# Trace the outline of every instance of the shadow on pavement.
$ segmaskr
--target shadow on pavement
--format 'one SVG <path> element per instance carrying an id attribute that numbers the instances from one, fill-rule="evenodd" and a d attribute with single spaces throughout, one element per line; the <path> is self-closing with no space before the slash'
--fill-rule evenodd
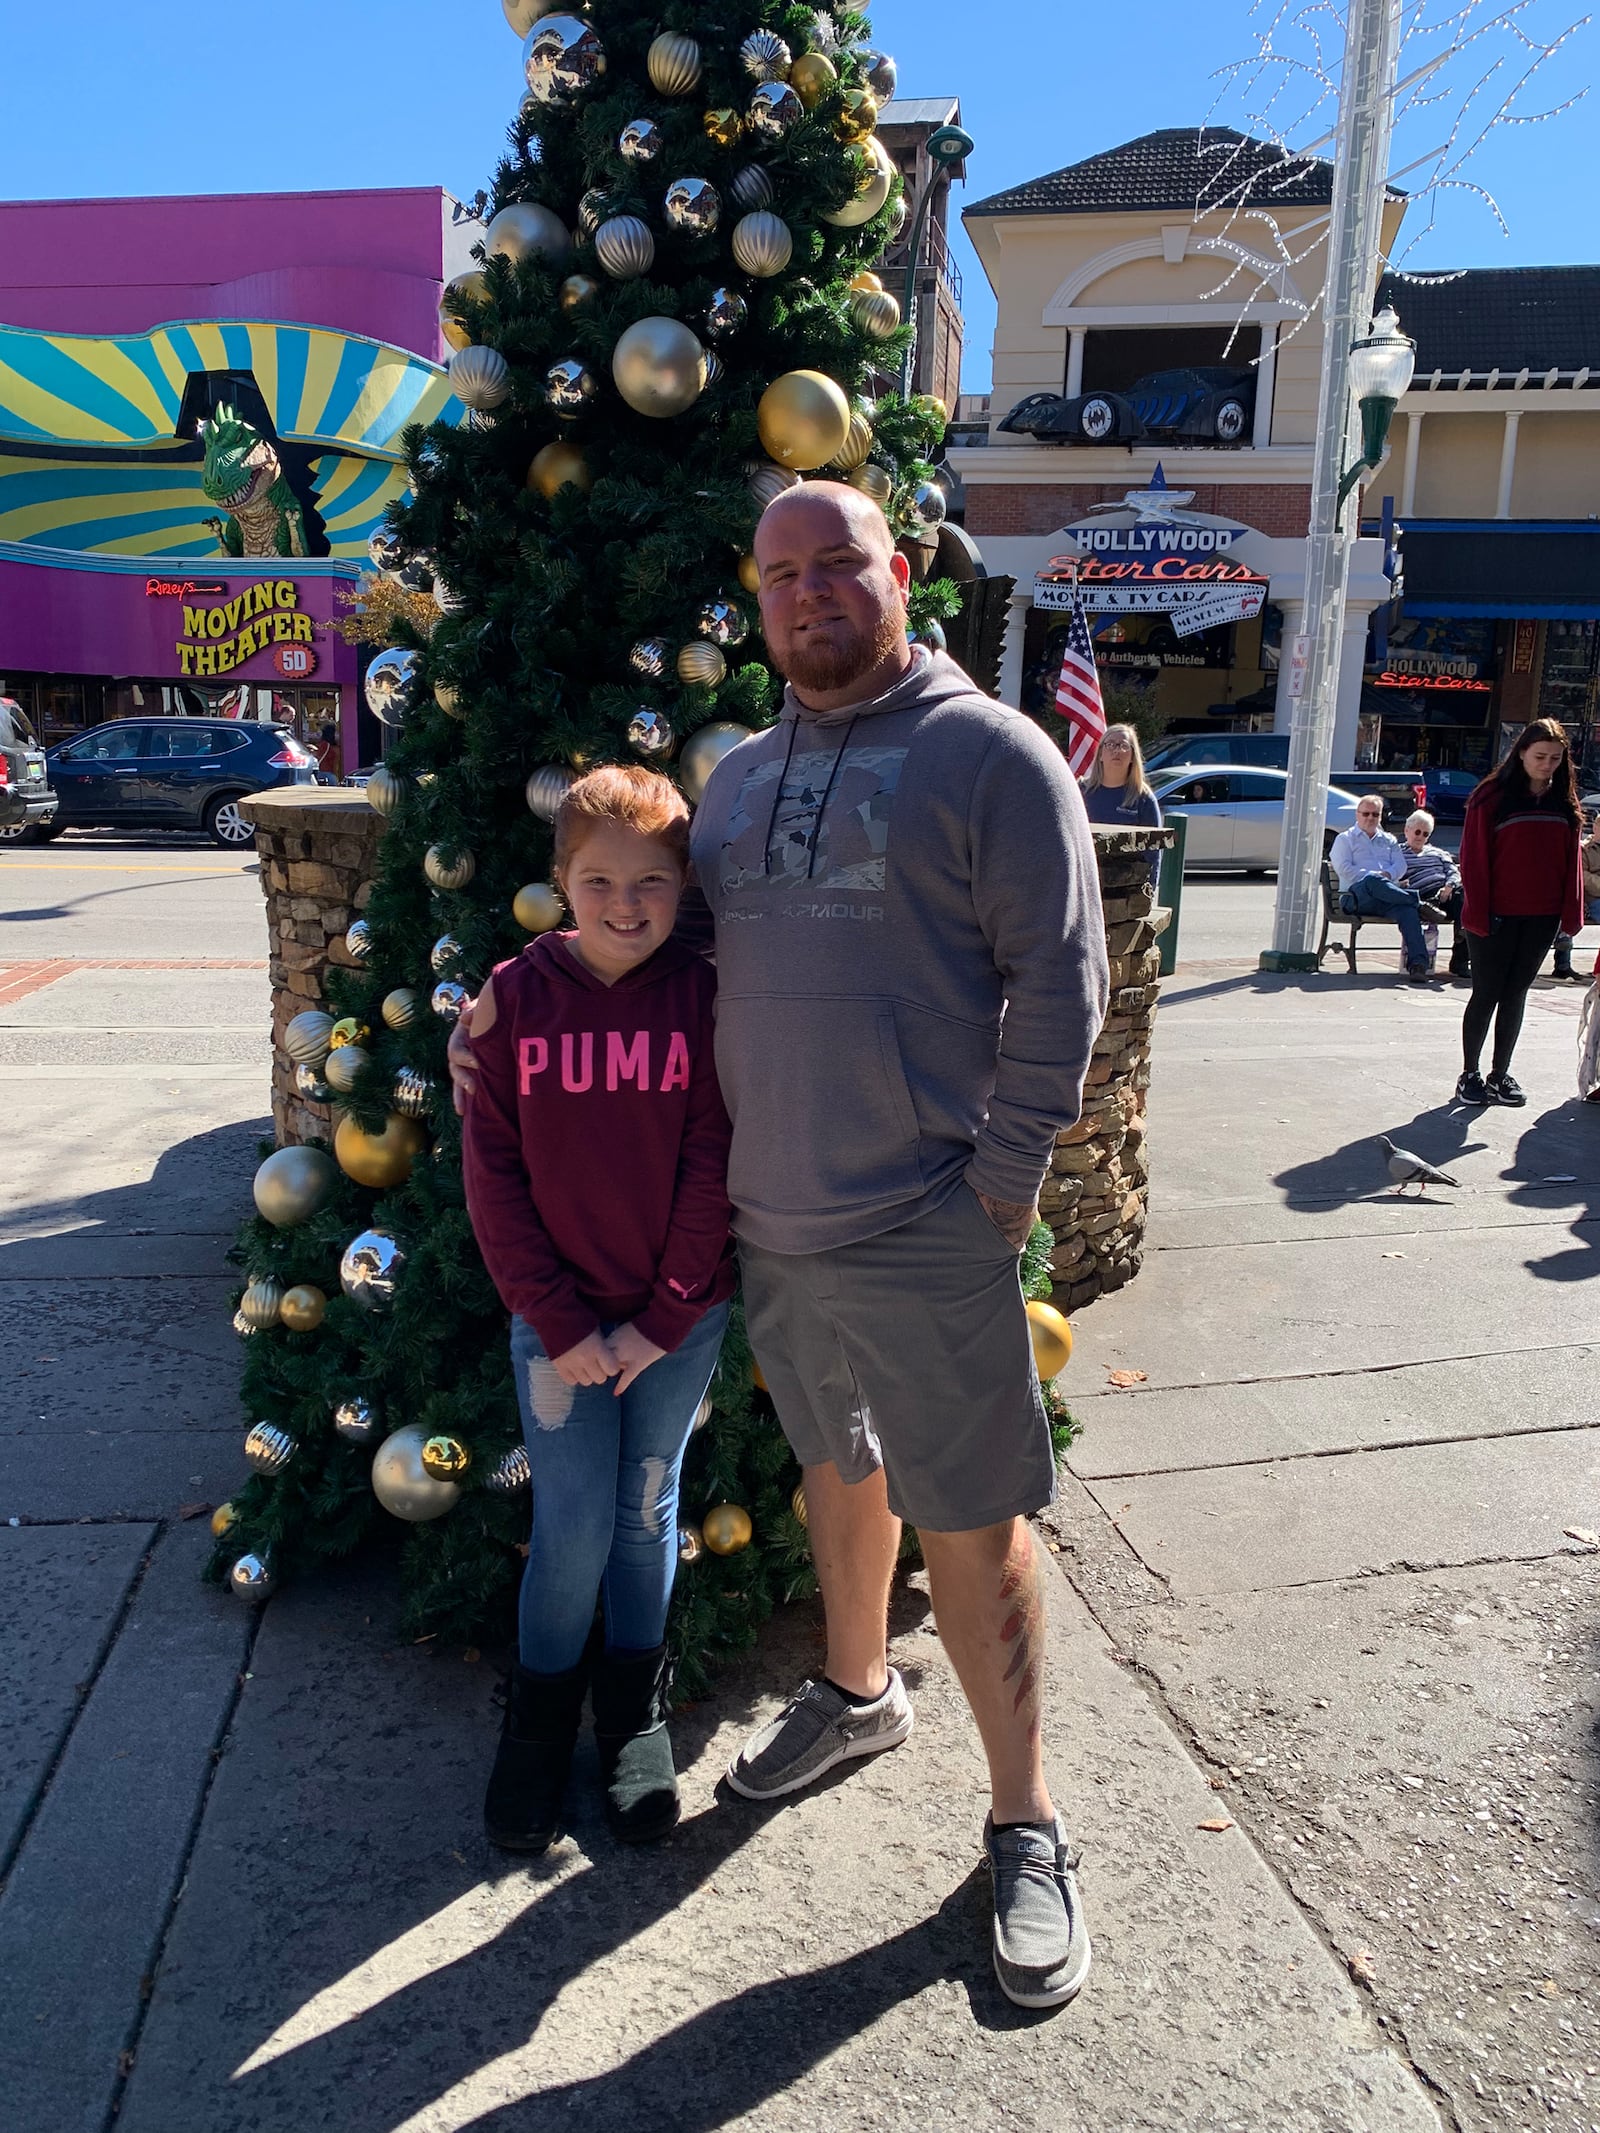
<path id="1" fill-rule="evenodd" d="M 1373 1130 L 1327 1154 L 1287 1168 L 1274 1176 L 1290 1208 L 1318 1209 L 1384 1198 L 1392 1193 L 1377 1135 L 1383 1131 L 1399 1146 L 1448 1172 L 1453 1160 L 1488 1145 L 1471 1134 L 1477 1111 L 1452 1103 L 1420 1111 L 1408 1122 L 1375 1122 Z"/>
<path id="2" fill-rule="evenodd" d="M 1580 1281 L 1600 1274 L 1600 1147 L 1600 1106 L 1587 1106 L 1575 1097 L 1534 1119 L 1519 1138 L 1514 1159 L 1501 1174 L 1509 1183 L 1511 1204 L 1549 1209 L 1558 1204 L 1573 1205 L 1574 1245 L 1541 1258 L 1530 1258 L 1523 1263 L 1537 1279 L 1560 1282 Z"/>

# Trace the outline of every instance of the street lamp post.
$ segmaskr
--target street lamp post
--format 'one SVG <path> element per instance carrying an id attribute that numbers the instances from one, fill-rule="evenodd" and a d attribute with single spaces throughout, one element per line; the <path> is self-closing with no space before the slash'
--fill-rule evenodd
<path id="1" fill-rule="evenodd" d="M 935 167 L 916 210 L 909 242 L 901 316 L 911 325 L 911 336 L 902 359 L 900 389 L 903 398 L 909 398 L 914 372 L 917 336 L 916 317 L 916 277 L 922 240 L 935 192 L 934 175 L 959 163 L 973 153 L 976 143 L 965 130 L 955 125 L 946 125 L 935 129 L 925 144 L 927 154 Z"/>

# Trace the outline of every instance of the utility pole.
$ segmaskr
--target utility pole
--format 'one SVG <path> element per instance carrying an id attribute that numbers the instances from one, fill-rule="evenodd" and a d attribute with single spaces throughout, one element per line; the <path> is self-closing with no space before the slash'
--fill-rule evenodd
<path id="1" fill-rule="evenodd" d="M 1288 773 L 1272 945 L 1259 959 L 1264 971 L 1314 970 L 1324 832 L 1350 557 L 1357 516 L 1341 495 L 1351 414 L 1350 359 L 1352 343 L 1368 324 L 1375 296 L 1401 34 L 1401 0 L 1348 0 L 1347 34 L 1341 79 L 1323 308 L 1324 336 L 1301 635 L 1284 643 L 1280 656 L 1291 663 L 1293 696 Z"/>

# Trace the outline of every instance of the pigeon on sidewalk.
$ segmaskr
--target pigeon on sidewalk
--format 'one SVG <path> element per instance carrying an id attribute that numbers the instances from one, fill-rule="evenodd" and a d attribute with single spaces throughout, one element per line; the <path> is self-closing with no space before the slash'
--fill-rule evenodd
<path id="1" fill-rule="evenodd" d="M 1414 1184 L 1418 1187 L 1418 1197 L 1425 1197 L 1427 1184 L 1442 1184 L 1457 1187 L 1459 1181 L 1410 1151 L 1397 1147 L 1387 1135 L 1381 1135 L 1376 1138 L 1385 1152 L 1389 1174 L 1394 1183 L 1397 1195 L 1403 1196 L 1407 1185 Z"/>

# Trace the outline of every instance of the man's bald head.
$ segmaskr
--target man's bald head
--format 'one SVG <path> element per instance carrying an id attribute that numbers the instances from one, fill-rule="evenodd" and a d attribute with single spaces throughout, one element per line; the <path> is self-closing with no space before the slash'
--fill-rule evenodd
<path id="1" fill-rule="evenodd" d="M 826 481 L 799 484 L 776 497 L 759 520 L 754 547 L 759 572 L 763 629 L 773 661 L 806 701 L 822 708 L 853 701 L 857 683 L 872 683 L 862 693 L 869 695 L 889 685 L 911 660 L 905 629 L 909 565 L 898 552 L 882 511 L 870 498 L 846 484 Z"/>

